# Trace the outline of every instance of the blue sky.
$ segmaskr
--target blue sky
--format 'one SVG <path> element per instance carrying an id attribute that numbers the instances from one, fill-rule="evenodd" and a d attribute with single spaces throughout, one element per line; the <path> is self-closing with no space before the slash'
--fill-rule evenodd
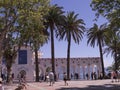
<path id="1" fill-rule="evenodd" d="M 92 0 L 51 0 L 51 4 L 58 4 L 58 6 L 61 6 L 65 8 L 63 10 L 66 12 L 73 11 L 77 14 L 79 14 L 79 18 L 83 19 L 86 25 L 85 27 L 87 28 L 91 28 L 95 22 L 96 23 L 99 25 L 104 24 L 106 22 L 108 22 L 102 17 L 100 17 L 97 22 L 95 20 L 94 22 L 95 16 L 95 12 L 93 12 L 89 5 Z M 71 49 L 71 57 L 97 57 L 101 56 L 99 54 L 99 50 L 97 46 L 94 48 L 93 48 L 88 45 L 87 47 L 87 39 L 85 34 L 84 37 L 82 41 L 81 41 L 79 45 L 75 44 L 72 40 Z M 67 42 L 65 41 L 58 41 L 56 38 L 55 41 L 55 56 L 56 58 L 65 57 L 67 56 Z M 51 56 L 51 46 L 50 41 L 42 47 L 41 50 L 43 53 L 43 58 L 50 58 Z M 110 66 L 113 61 L 110 55 L 106 57 L 106 55 L 104 55 L 104 63 L 105 67 Z"/>

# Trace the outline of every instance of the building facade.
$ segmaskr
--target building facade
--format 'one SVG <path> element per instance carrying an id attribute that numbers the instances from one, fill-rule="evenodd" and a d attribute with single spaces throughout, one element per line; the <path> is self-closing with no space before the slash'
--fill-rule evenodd
<path id="1" fill-rule="evenodd" d="M 78 75 L 78 78 L 81 79 L 86 79 L 86 75 L 88 74 L 90 80 L 92 78 L 90 77 L 93 72 L 95 72 L 98 78 L 101 72 L 102 72 L 101 61 L 99 57 L 83 57 L 81 58 L 70 58 L 70 76 L 71 78 L 75 78 L 75 75 Z M 67 72 L 67 59 L 65 58 L 55 58 L 55 72 L 58 77 L 58 79 L 63 79 L 63 73 L 66 72 Z M 40 73 L 45 75 L 46 73 L 49 68 L 51 69 L 51 59 L 49 58 L 40 58 L 39 61 L 39 65 Z"/>
<path id="2" fill-rule="evenodd" d="M 35 79 L 35 63 L 34 54 L 31 49 L 30 47 L 22 47 L 21 50 L 18 51 L 17 57 L 14 64 L 13 65 L 12 69 L 12 73 L 14 73 L 14 79 L 17 80 L 18 80 L 18 75 L 21 74 L 25 74 L 26 76 L 26 80 L 29 81 L 34 81 Z M 83 57 L 79 58 L 75 57 L 77 58 L 70 58 L 70 75 L 71 79 L 75 77 L 75 75 L 77 75 L 79 79 L 86 79 L 86 74 L 91 75 L 92 72 L 96 72 L 96 73 L 98 77 L 101 71 L 102 71 L 101 62 L 100 58 L 98 57 Z M 55 58 L 55 74 L 57 75 L 58 79 L 63 79 L 63 73 L 66 72 L 67 72 L 67 62 L 66 58 Z M 49 58 L 41 58 L 41 54 L 39 51 L 39 74 L 45 76 L 51 69 L 51 59 Z M 2 73 L 6 72 L 5 71 L 5 67 L 2 68 Z M 90 77 L 88 78 L 91 79 Z"/>

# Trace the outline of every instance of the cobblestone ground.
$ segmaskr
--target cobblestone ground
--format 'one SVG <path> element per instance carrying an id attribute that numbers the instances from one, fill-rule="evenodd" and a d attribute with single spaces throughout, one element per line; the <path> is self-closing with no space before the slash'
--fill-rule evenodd
<path id="1" fill-rule="evenodd" d="M 86 81 L 68 81 L 68 86 L 65 86 L 63 81 L 54 82 L 56 83 L 52 86 L 49 86 L 49 83 L 43 82 L 41 83 L 37 82 L 37 83 L 35 82 L 31 83 L 27 83 L 27 89 L 25 90 L 120 90 L 120 82 L 116 82 L 112 83 L 111 80 L 90 80 Z M 5 90 L 15 90 L 15 89 L 17 86 L 17 84 L 14 84 L 9 86 L 7 85 L 3 86 L 5 87 Z"/>

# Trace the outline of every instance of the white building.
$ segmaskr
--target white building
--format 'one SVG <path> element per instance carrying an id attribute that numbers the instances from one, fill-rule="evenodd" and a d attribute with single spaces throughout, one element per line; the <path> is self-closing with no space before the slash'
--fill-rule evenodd
<path id="1" fill-rule="evenodd" d="M 99 57 L 85 57 L 87 58 L 83 57 L 85 58 L 71 58 L 70 61 L 70 75 L 75 75 L 77 72 L 79 79 L 85 79 L 85 75 L 88 74 L 90 77 L 92 72 L 96 72 L 97 76 L 98 76 L 99 73 L 102 72 L 101 62 Z M 66 72 L 67 72 L 67 62 L 66 58 L 56 58 L 55 61 L 55 70 L 56 74 L 60 77 L 58 78 L 61 79 L 63 78 L 63 73 Z M 39 64 L 40 73 L 44 74 L 44 76 L 48 68 L 51 68 L 51 59 L 49 58 L 40 58 L 39 60 L 40 66 Z"/>
<path id="2" fill-rule="evenodd" d="M 15 63 L 13 64 L 12 71 L 14 74 L 14 79 L 18 80 L 17 79 L 18 74 L 26 74 L 26 80 L 29 81 L 34 81 L 35 79 L 35 70 L 34 59 L 34 55 L 31 49 L 29 48 L 31 47 L 22 47 L 21 50 L 19 50 Z M 79 79 L 85 79 L 85 76 L 87 72 L 89 76 L 90 76 L 92 72 L 96 72 L 98 76 L 99 74 L 102 70 L 101 63 L 101 61 L 99 57 L 85 57 L 83 58 L 71 58 L 70 61 L 70 75 L 73 75 L 77 73 L 79 77 Z M 56 58 L 55 61 L 55 71 L 57 76 L 58 74 L 58 78 L 61 79 L 63 78 L 63 73 L 66 72 L 67 72 L 67 65 L 66 58 Z M 45 75 L 49 68 L 50 70 L 51 68 L 51 59 L 49 58 L 40 58 L 41 56 L 39 52 L 39 66 L 40 74 L 41 74 Z"/>

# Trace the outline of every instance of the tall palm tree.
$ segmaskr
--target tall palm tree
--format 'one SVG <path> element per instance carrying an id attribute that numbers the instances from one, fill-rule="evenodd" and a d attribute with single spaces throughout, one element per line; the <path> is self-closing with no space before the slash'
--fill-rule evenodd
<path id="1" fill-rule="evenodd" d="M 70 79 L 69 75 L 70 77 L 70 54 L 71 40 L 73 39 L 75 43 L 80 44 L 78 43 L 82 40 L 85 28 L 84 26 L 85 24 L 83 20 L 82 19 L 78 19 L 78 14 L 76 14 L 73 12 L 69 12 L 68 11 L 67 16 L 65 16 L 63 24 L 62 30 L 59 31 L 59 36 L 60 40 L 63 39 L 64 39 L 68 42 L 67 55 L 67 75 L 68 79 Z"/>
<path id="2" fill-rule="evenodd" d="M 55 65 L 54 64 L 55 62 L 54 57 L 55 59 L 54 50 L 54 33 L 56 29 L 57 31 L 58 27 L 58 25 L 59 27 L 62 20 L 63 14 L 65 12 L 62 11 L 62 7 L 56 6 L 58 5 L 54 5 L 52 6 L 51 7 L 48 13 L 49 14 L 45 17 L 46 19 L 46 23 L 45 21 L 46 27 L 49 31 L 50 29 L 51 43 L 51 55 L 52 69 L 53 73 L 55 73 Z"/>
<path id="3" fill-rule="evenodd" d="M 102 68 L 103 78 L 105 74 L 104 69 L 103 55 L 103 52 L 102 47 L 104 43 L 105 38 L 106 24 L 104 24 L 99 27 L 98 26 L 97 24 L 93 24 L 95 25 L 87 31 L 87 35 L 88 41 L 87 39 L 87 44 L 89 44 L 93 47 L 94 47 L 96 43 L 98 47 L 99 46 L 100 57 L 101 59 Z"/>
<path id="4" fill-rule="evenodd" d="M 112 55 L 114 59 L 114 70 L 117 70 L 118 68 L 118 62 L 117 64 L 120 53 L 119 51 L 120 49 L 120 34 L 119 30 L 113 27 L 108 27 L 110 28 L 108 32 L 107 30 L 108 35 L 107 33 L 109 39 L 108 39 L 105 41 L 106 45 L 106 47 L 104 49 L 104 53 L 108 53 L 107 54 L 111 53 L 111 57 Z"/>

